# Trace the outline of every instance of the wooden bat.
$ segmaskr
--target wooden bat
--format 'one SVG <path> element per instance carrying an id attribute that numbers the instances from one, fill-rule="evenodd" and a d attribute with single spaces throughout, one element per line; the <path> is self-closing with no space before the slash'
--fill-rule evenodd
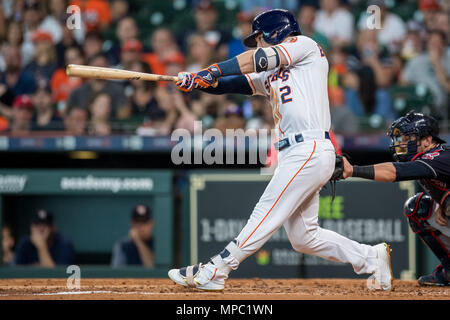
<path id="1" fill-rule="evenodd" d="M 112 80 L 112 79 L 119 80 L 136 80 L 159 81 L 171 81 L 175 82 L 179 81 L 179 78 L 175 76 L 162 75 L 123 70 L 111 68 L 98 67 L 83 65 L 70 64 L 66 68 L 66 72 L 67 76 L 74 77 L 101 79 Z"/>

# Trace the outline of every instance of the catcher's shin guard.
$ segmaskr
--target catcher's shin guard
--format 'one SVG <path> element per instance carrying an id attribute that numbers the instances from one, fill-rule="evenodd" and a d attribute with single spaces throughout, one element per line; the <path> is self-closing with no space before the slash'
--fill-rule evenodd
<path id="1" fill-rule="evenodd" d="M 405 201 L 404 214 L 408 219 L 410 225 L 413 232 L 419 236 L 420 238 L 435 255 L 440 261 L 446 270 L 450 270 L 450 250 L 440 239 L 441 231 L 430 228 L 430 227 L 427 221 L 431 216 L 432 214 L 434 202 L 431 197 L 423 193 L 419 193 Z"/>

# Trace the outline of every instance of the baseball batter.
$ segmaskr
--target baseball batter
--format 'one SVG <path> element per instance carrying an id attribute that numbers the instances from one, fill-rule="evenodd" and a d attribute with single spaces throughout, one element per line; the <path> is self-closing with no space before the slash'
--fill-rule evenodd
<path id="1" fill-rule="evenodd" d="M 263 95 L 270 99 L 279 139 L 275 146 L 279 151 L 277 168 L 270 182 L 255 207 L 246 225 L 236 238 L 226 246 L 224 250 L 210 259 L 208 263 L 170 270 L 168 275 L 177 284 L 205 290 L 222 290 L 230 272 L 237 269 L 246 258 L 257 251 L 281 226 L 285 228 L 293 248 L 298 252 L 315 255 L 326 259 L 351 264 L 357 274 L 373 274 L 383 290 L 391 290 L 392 275 L 390 263 L 390 248 L 384 243 L 373 246 L 358 243 L 331 231 L 320 228 L 318 222 L 319 192 L 331 177 L 335 167 L 335 151 L 329 137 L 330 115 L 327 90 L 328 62 L 324 52 L 314 40 L 302 35 L 295 17 L 289 11 L 277 9 L 263 12 L 254 19 L 251 34 L 243 41 L 246 46 L 256 48 L 229 60 L 215 64 L 197 73 L 179 73 L 178 89 L 189 92 L 195 88 L 214 94 L 238 93 L 248 95 Z"/>

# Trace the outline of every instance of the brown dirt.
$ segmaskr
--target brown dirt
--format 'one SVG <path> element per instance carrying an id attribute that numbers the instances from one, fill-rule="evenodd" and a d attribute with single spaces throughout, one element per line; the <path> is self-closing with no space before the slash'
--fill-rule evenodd
<path id="1" fill-rule="evenodd" d="M 409 299 L 430 300 L 441 299 L 450 300 L 450 287 L 421 287 L 414 281 L 394 280 L 394 290 L 389 292 L 367 290 L 365 280 L 335 279 L 254 279 L 229 279 L 223 292 L 205 292 L 179 286 L 167 279 L 81 279 L 81 290 L 69 290 L 66 286 L 66 279 L 0 279 L 0 299 L 49 299 L 58 300 L 62 299 L 101 300 L 129 299 L 138 300 L 144 299 L 155 300 L 245 300 L 304 300 L 346 299 L 379 300 Z"/>

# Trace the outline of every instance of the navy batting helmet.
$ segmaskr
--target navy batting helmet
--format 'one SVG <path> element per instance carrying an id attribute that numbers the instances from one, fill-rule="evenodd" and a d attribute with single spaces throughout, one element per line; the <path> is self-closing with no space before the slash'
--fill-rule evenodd
<path id="1" fill-rule="evenodd" d="M 396 161 L 410 161 L 417 153 L 417 146 L 418 140 L 428 136 L 432 136 L 433 140 L 439 143 L 447 143 L 439 137 L 439 124 L 433 117 L 425 115 L 421 113 L 416 113 L 411 110 L 408 114 L 400 118 L 393 122 L 389 129 L 388 134 L 391 138 L 390 150 Z M 409 140 L 408 142 L 402 141 L 404 136 L 414 136 L 415 140 Z"/>
<path id="2" fill-rule="evenodd" d="M 264 12 L 255 17 L 252 23 L 252 33 L 242 41 L 248 47 L 257 47 L 256 39 L 255 39 L 258 34 L 262 34 L 264 41 L 272 45 L 280 44 L 288 35 L 301 35 L 300 27 L 293 14 L 287 10 L 279 9 L 272 9 Z"/>

